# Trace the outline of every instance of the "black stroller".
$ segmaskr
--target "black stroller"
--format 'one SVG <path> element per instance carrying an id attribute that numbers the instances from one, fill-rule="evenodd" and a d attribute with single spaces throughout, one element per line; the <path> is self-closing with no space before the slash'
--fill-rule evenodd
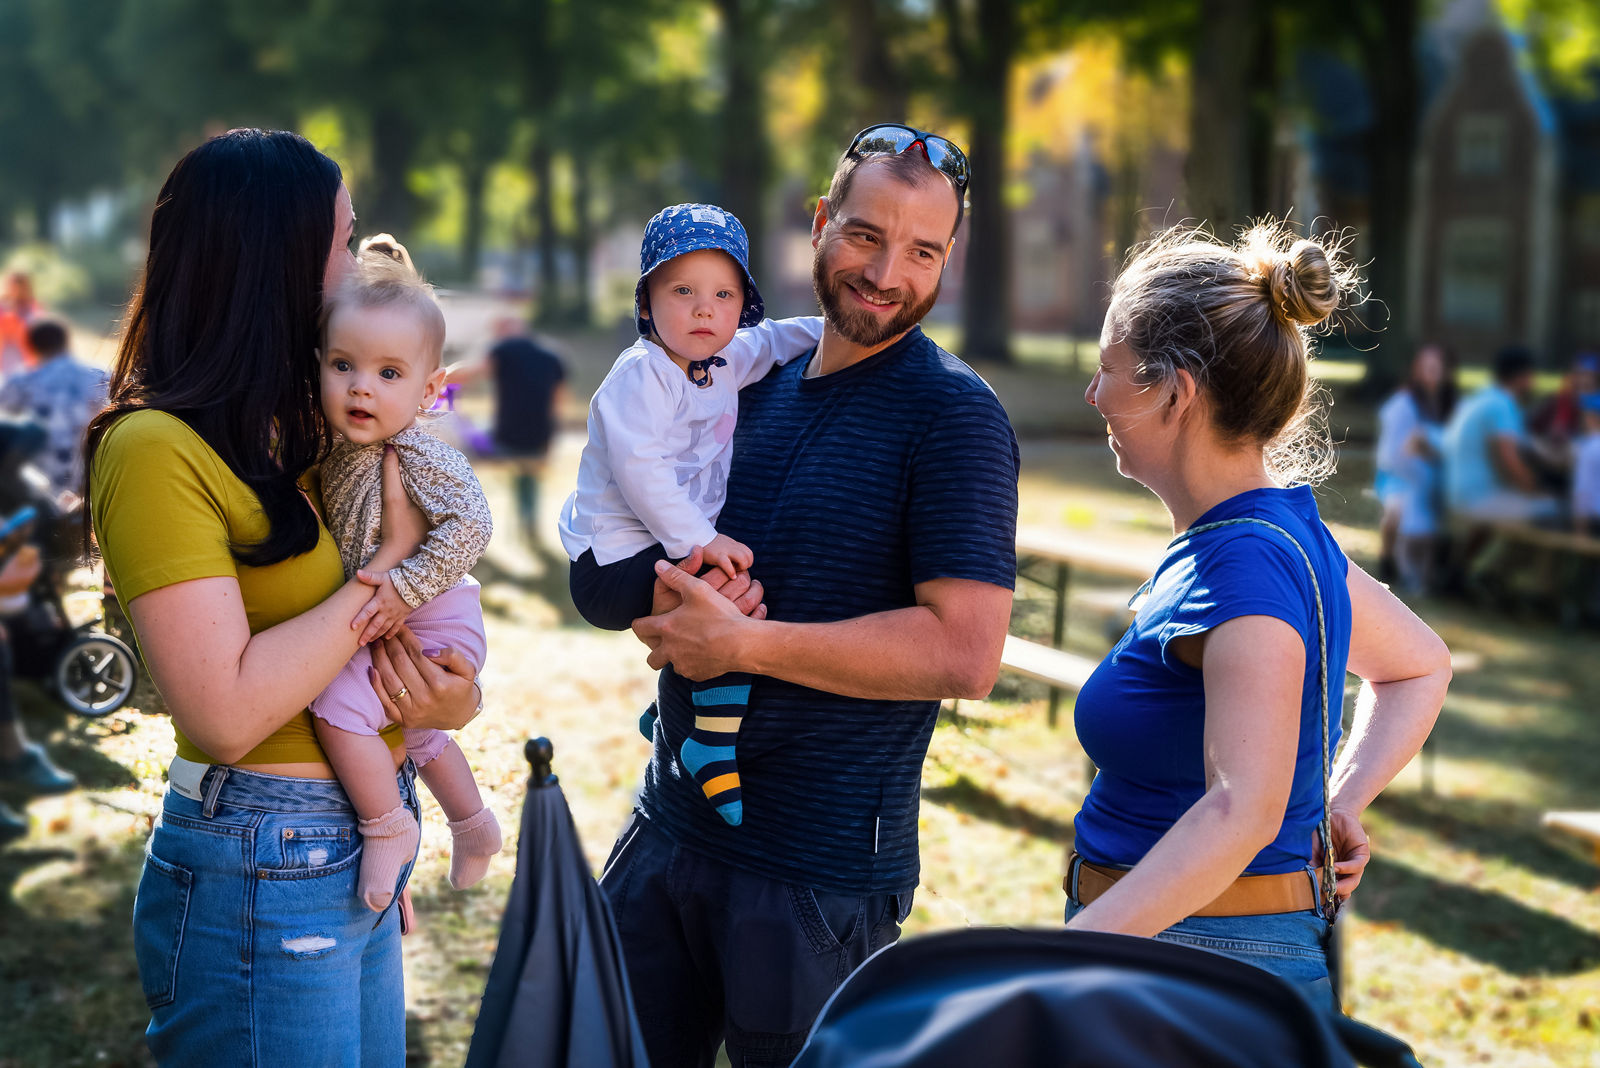
<path id="1" fill-rule="evenodd" d="M 1295 987 L 1269 972 L 1202 949 L 1144 938 L 1060 929 L 973 928 L 912 938 L 883 950 L 863 963 L 825 1006 L 793 1068 L 926 1068 L 978 1064 L 1049 1068 L 1097 1068 L 1114 1065 L 1159 1065 L 1165 1068 L 1335 1068 L 1419 1068 L 1411 1050 L 1402 1041 L 1315 1004 Z"/>
<path id="2" fill-rule="evenodd" d="M 44 683 L 75 713 L 96 718 L 112 712 L 128 699 L 138 678 L 134 652 L 123 641 L 99 629 L 104 616 L 73 626 L 60 588 L 78 553 L 75 549 L 81 517 L 78 510 L 65 511 L 59 507 L 42 475 L 27 462 L 45 444 L 44 430 L 35 423 L 0 421 L 0 521 L 31 508 L 32 521 L 18 525 L 8 545 L 24 539 L 39 548 L 43 566 L 19 611 L 0 617 L 12 646 L 17 675 Z"/>

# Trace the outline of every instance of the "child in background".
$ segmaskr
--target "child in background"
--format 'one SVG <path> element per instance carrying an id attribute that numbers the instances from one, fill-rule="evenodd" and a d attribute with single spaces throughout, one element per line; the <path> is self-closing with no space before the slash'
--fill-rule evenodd
<path id="1" fill-rule="evenodd" d="M 383 234 L 364 243 L 353 277 L 326 301 L 321 359 L 321 406 L 338 439 L 320 472 L 327 525 L 339 548 L 347 572 L 378 588 L 352 626 L 363 627 L 362 648 L 311 706 L 319 741 L 358 815 L 363 849 L 357 892 L 368 907 L 381 912 L 391 902 L 402 867 L 415 856 L 421 830 L 400 801 L 390 749 L 378 733 L 388 720 L 371 686 L 369 640 L 395 634 L 403 622 L 427 646 L 454 647 L 481 669 L 487 647 L 477 586 L 467 573 L 486 548 L 493 527 L 486 500 L 466 458 L 416 424 L 418 416 L 433 404 L 443 383 L 444 319 L 430 288 L 413 269 L 404 249 Z M 459 890 L 479 881 L 502 842 L 498 822 L 482 800 L 464 754 L 446 733 L 433 730 L 406 730 L 406 749 L 447 816 L 452 836 L 450 883 Z M 432 529 L 415 556 L 381 576 L 362 571 L 379 539 L 382 456 L 390 447 L 398 453 L 407 494 L 422 508 Z M 405 688 L 390 698 L 404 700 Z"/>
<path id="2" fill-rule="evenodd" d="M 763 303 L 748 266 L 748 239 L 737 217 L 709 204 L 681 204 L 664 209 L 647 223 L 641 250 L 641 273 L 636 288 L 636 323 L 641 339 L 621 354 L 590 403 L 589 439 L 581 458 L 577 489 L 563 507 L 560 533 L 572 562 L 570 584 L 575 605 L 589 622 L 605 629 L 626 629 L 634 619 L 650 614 L 656 560 L 685 558 L 696 545 L 704 549 L 704 562 L 731 577 L 753 566 L 752 550 L 714 529 L 725 498 L 739 390 L 773 368 L 813 349 L 823 329 L 820 317 L 777 321 L 763 320 Z M 742 822 L 742 801 L 735 746 L 752 679 L 741 672 L 693 684 L 696 725 L 679 750 L 680 761 L 724 820 L 733 826 Z"/>
<path id="3" fill-rule="evenodd" d="M 1582 395 L 1579 400 L 1581 436 L 1575 442 L 1571 505 L 1574 525 L 1579 533 L 1600 536 L 1600 391 Z"/>

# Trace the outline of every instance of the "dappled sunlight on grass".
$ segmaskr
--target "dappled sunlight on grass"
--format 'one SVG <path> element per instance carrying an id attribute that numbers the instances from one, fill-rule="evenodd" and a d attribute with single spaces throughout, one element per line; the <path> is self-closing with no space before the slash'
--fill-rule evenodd
<path id="1" fill-rule="evenodd" d="M 1421 762 L 1410 765 L 1369 813 L 1376 861 L 1346 921 L 1350 1007 L 1356 1016 L 1408 1038 L 1428 1065 L 1578 1066 L 1600 1064 L 1600 871 L 1581 847 L 1537 825 L 1546 808 L 1599 808 L 1600 667 L 1595 632 L 1569 633 L 1532 619 L 1502 620 L 1450 601 L 1418 604 L 1456 651 L 1477 654 L 1479 664 L 1458 674 L 1430 749 L 1436 795 L 1423 795 Z M 649 750 L 636 723 L 656 684 L 632 635 L 596 632 L 575 618 L 566 595 L 566 564 L 554 544 L 555 513 L 573 479 L 582 438 L 577 415 L 555 448 L 541 506 L 550 544 L 531 552 L 504 522 L 479 570 L 490 638 L 485 714 L 460 736 L 507 841 L 484 883 L 461 894 L 447 888 L 448 836 L 441 811 L 424 789 L 423 845 L 412 884 L 421 928 L 404 942 L 411 1063 L 462 1063 L 512 878 L 526 777 L 523 741 L 541 733 L 554 740 L 556 769 L 592 866 L 598 869 L 627 813 Z M 0 1035 L 0 1065 L 146 1065 L 140 1034 L 147 1019 L 133 964 L 129 920 L 144 838 L 159 806 L 173 735 L 155 694 L 143 685 L 126 708 L 102 721 L 77 721 L 25 686 L 22 707 L 30 731 L 85 780 L 85 790 L 31 803 L 32 836 L 0 851 L 0 1001 L 11 1009 Z M 1060 923 L 1062 859 L 1087 783 L 1083 754 L 1073 738 L 1071 698 L 1062 700 L 1058 728 L 1046 725 L 1046 688 L 1007 674 L 989 702 L 965 702 L 941 715 L 923 772 L 922 875 L 908 934 L 978 923 Z M 1080 351 L 1081 373 L 1034 366 L 1050 358 L 1045 345 L 990 378 L 1029 423 L 1068 413 L 1061 434 L 1023 440 L 1022 522 L 1085 533 L 1157 555 L 1170 537 L 1170 519 L 1152 494 L 1116 474 L 1101 428 L 1080 394 L 1094 355 Z M 1366 453 L 1349 449 L 1339 476 L 1318 496 L 1336 534 L 1359 562 L 1369 560 L 1376 546 Z M 1121 628 L 1116 582 L 1075 576 L 1066 644 L 1083 655 L 1100 656 Z M 1022 583 L 1013 610 L 1013 632 L 1048 639 L 1053 621 L 1051 594 L 1035 583 Z M 593 386 L 616 353 L 609 340 L 590 337 L 573 342 L 573 380 Z M 489 464 L 480 470 L 497 517 L 511 514 L 507 473 Z M 463 405 L 483 419 L 479 399 Z"/>

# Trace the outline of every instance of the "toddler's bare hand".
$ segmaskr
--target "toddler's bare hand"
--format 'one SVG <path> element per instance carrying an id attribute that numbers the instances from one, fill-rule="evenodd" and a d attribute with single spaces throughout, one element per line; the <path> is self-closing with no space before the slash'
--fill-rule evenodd
<path id="1" fill-rule="evenodd" d="M 749 570 L 753 563 L 753 552 L 744 544 L 725 535 L 718 534 L 703 549 L 704 565 L 719 567 L 730 577 Z"/>
<path id="2" fill-rule="evenodd" d="M 388 638 L 396 635 L 411 609 L 398 592 L 388 574 L 384 573 L 375 588 L 372 596 L 351 624 L 352 629 L 361 630 L 359 644 L 364 646 L 380 637 Z"/>

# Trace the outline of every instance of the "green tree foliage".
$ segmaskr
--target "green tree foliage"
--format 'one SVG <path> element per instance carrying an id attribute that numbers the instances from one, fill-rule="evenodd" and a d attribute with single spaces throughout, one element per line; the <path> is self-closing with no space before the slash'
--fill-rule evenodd
<path id="1" fill-rule="evenodd" d="M 95 68 L 99 57 L 87 50 L 82 26 L 62 16 L 57 8 L 40 0 L 0 4 L 0 69 L 7 83 L 0 97 L 0 183 L 0 204 L 6 222 L 23 218 L 35 239 L 49 239 L 52 207 L 64 196 L 82 195 L 102 183 L 118 157 L 119 130 L 104 105 L 107 83 Z M 80 15 L 85 21 L 107 13 L 109 0 L 93 0 Z"/>
<path id="2" fill-rule="evenodd" d="M 1597 75 L 1597 59 L 1600 55 L 1600 5 L 1591 0 L 1499 0 L 1498 7 L 1512 27 L 1523 34 L 1541 75 L 1557 89 L 1577 95 L 1588 96 L 1600 91 L 1600 79 Z"/>

